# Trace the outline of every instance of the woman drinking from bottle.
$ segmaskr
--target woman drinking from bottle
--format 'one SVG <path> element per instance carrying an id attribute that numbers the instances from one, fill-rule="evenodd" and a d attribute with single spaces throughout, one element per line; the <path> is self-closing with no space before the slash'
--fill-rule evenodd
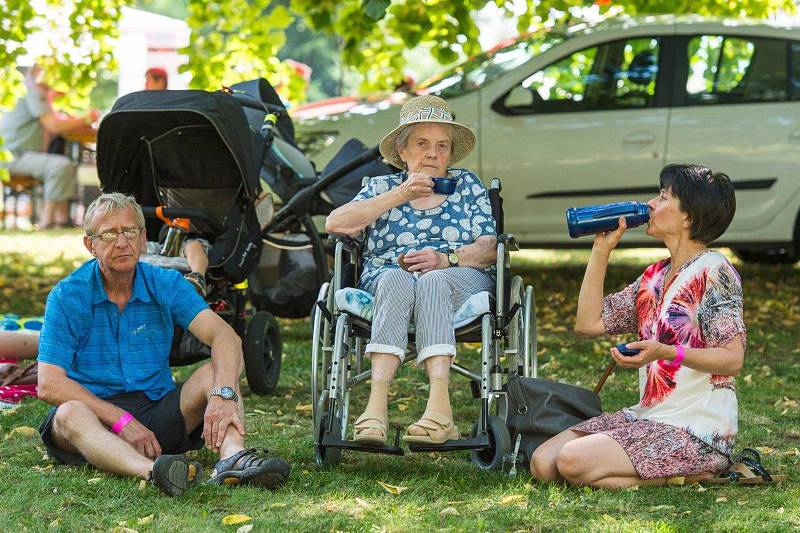
<path id="1" fill-rule="evenodd" d="M 587 420 L 553 437 L 536 449 L 531 462 L 532 475 L 542 480 L 564 480 L 573 484 L 610 488 L 663 484 L 669 476 L 687 476 L 690 480 L 709 478 L 729 467 L 738 417 L 734 377 L 742 368 L 747 334 L 742 315 L 742 292 L 738 273 L 723 255 L 706 247 L 727 229 L 735 211 L 734 189 L 728 176 L 697 165 L 675 164 L 666 166 L 660 174 L 660 193 L 648 202 L 651 211 L 646 234 L 663 241 L 671 256 L 648 267 L 638 279 L 621 291 L 603 297 L 603 285 L 610 254 L 618 244 L 627 226 L 621 216 L 617 230 L 596 235 L 579 296 L 575 332 L 586 335 L 638 333 L 638 341 L 626 346 L 640 352 L 626 357 L 613 347 L 610 354 L 620 368 L 639 368 L 640 400 L 635 406 Z"/>

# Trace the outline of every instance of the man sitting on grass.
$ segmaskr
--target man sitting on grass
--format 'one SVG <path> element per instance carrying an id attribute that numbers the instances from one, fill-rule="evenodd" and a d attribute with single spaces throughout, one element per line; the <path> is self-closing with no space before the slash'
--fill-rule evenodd
<path id="1" fill-rule="evenodd" d="M 138 262 L 146 241 L 142 210 L 132 197 L 114 193 L 101 195 L 86 211 L 84 244 L 94 257 L 56 285 L 48 298 L 39 347 L 38 397 L 54 405 L 41 425 L 40 433 L 51 457 L 67 465 L 88 462 L 101 470 L 148 479 L 169 495 L 178 496 L 197 480 L 200 465 L 181 454 L 188 450 L 202 448 L 203 442 L 220 456 L 209 482 L 220 484 L 254 484 L 272 489 L 282 485 L 289 473 L 289 465 L 282 459 L 265 457 L 244 448 L 244 411 L 238 388 L 243 362 L 241 341 L 232 328 L 209 308 L 180 273 Z M 174 325 L 180 325 L 211 347 L 211 362 L 199 367 L 183 384 L 174 385 L 168 362 Z"/>

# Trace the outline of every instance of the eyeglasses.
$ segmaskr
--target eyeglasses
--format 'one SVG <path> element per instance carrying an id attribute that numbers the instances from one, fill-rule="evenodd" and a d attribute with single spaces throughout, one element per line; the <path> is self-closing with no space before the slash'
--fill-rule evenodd
<path id="1" fill-rule="evenodd" d="M 141 229 L 137 227 L 132 227 L 130 228 L 124 228 L 122 231 L 118 232 L 114 230 L 109 230 L 93 235 L 88 236 L 92 238 L 99 238 L 103 241 L 109 243 L 117 241 L 120 235 L 124 235 L 128 239 L 133 239 L 139 236 L 141 232 Z"/>

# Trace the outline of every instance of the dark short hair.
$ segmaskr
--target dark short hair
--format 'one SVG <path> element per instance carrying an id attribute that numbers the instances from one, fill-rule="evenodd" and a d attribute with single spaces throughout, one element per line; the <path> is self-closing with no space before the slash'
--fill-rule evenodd
<path id="1" fill-rule="evenodd" d="M 660 174 L 660 187 L 664 190 L 669 189 L 674 196 L 678 198 L 682 210 L 688 214 L 690 222 L 690 239 L 708 244 L 720 237 L 728 227 L 734 216 L 736 208 L 735 190 L 729 176 L 721 172 L 714 172 L 706 166 L 687 164 L 669 164 L 663 168 Z"/>

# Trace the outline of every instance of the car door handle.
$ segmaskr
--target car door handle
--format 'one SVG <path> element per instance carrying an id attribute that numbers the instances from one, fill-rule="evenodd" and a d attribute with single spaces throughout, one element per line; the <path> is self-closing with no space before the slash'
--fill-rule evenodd
<path id="1" fill-rule="evenodd" d="M 647 131 L 637 131 L 630 134 L 623 139 L 623 144 L 649 144 L 655 142 L 655 134 L 651 132 Z"/>

